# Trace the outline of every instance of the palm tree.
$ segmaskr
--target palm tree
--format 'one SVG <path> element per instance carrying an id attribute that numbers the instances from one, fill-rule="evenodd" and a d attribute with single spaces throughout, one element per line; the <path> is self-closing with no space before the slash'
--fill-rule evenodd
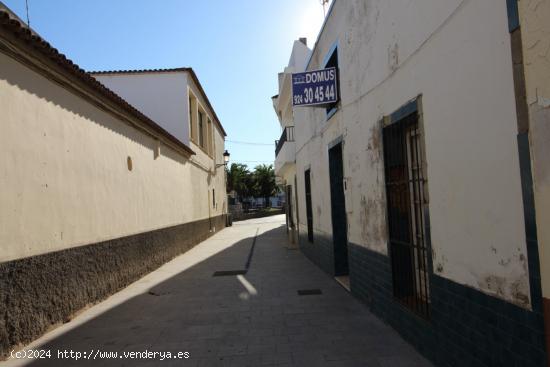
<path id="1" fill-rule="evenodd" d="M 267 165 L 263 164 L 255 167 L 253 175 L 254 181 L 254 186 L 257 192 L 257 195 L 265 199 L 266 207 L 271 205 L 269 198 L 272 196 L 278 194 L 279 188 L 276 183 L 275 174 L 274 170 L 272 165 Z"/>
<path id="2" fill-rule="evenodd" d="M 238 197 L 242 200 L 242 199 L 250 196 L 252 183 L 251 180 L 251 174 L 246 164 L 234 163 L 230 165 L 230 169 L 226 168 L 227 180 L 227 189 L 228 193 L 232 191 L 236 192 Z"/>

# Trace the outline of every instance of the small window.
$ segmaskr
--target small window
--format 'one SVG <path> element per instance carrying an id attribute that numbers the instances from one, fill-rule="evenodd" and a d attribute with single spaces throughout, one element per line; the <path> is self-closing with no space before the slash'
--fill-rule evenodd
<path id="1" fill-rule="evenodd" d="M 196 136 L 195 126 L 194 113 L 194 99 L 190 95 L 189 100 L 189 118 L 190 136 L 191 140 L 195 140 Z"/>
<path id="2" fill-rule="evenodd" d="M 207 123 L 207 150 L 210 155 L 213 155 L 213 129 L 212 122 L 210 118 L 208 118 Z"/>
<path id="3" fill-rule="evenodd" d="M 335 67 L 338 74 L 338 48 L 336 47 L 333 51 L 328 60 L 324 68 L 328 68 Z M 329 118 L 336 111 L 337 107 L 337 102 L 331 104 L 326 107 L 327 118 Z"/>
<path id="4" fill-rule="evenodd" d="M 212 201 L 213 199 L 212 204 L 213 208 L 217 207 L 216 206 L 216 200 L 215 193 L 215 189 L 212 189 Z"/>
<path id="5" fill-rule="evenodd" d="M 199 145 L 202 149 L 203 148 L 205 147 L 205 134 L 204 117 L 204 113 L 201 111 L 199 111 L 198 131 L 198 135 Z"/>

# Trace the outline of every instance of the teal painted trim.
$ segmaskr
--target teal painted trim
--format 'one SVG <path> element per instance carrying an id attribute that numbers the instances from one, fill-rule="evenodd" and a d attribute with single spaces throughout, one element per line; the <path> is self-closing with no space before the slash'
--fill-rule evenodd
<path id="1" fill-rule="evenodd" d="M 331 109 L 331 110 L 327 112 L 326 117 L 326 121 L 330 120 L 336 113 L 337 111 L 338 113 L 338 107 L 335 107 Z"/>
<path id="2" fill-rule="evenodd" d="M 337 39 L 336 42 L 335 40 L 326 54 L 323 60 L 323 66 L 325 69 L 329 60 L 332 56 L 335 51 L 338 53 L 338 50 L 339 42 Z"/>
<path id="3" fill-rule="evenodd" d="M 343 142 L 343 137 L 341 134 L 340 136 L 330 142 L 327 147 L 328 147 L 329 150 L 336 146 L 337 145 Z"/>
<path id="4" fill-rule="evenodd" d="M 338 61 L 339 61 L 338 52 L 339 46 L 339 42 L 337 39 L 336 42 L 335 40 L 326 54 L 325 54 L 323 62 L 323 68 L 326 68 L 327 64 L 329 60 L 332 56 L 335 51 L 337 54 Z M 334 106 L 331 110 L 327 111 L 326 116 L 326 121 L 330 120 L 330 119 L 338 110 L 338 106 Z M 336 66 L 336 67 L 338 78 L 338 101 L 339 99 L 340 101 L 341 97 L 339 86 L 339 65 Z"/>
<path id="5" fill-rule="evenodd" d="M 529 140 L 529 132 L 517 134 L 518 151 L 519 155 L 520 173 L 522 192 L 523 210 L 526 238 L 528 264 L 531 299 L 531 304 L 534 311 L 542 312 L 543 306 L 540 266 L 539 245 L 537 235 L 537 228 L 534 193 Z"/>
<path id="6" fill-rule="evenodd" d="M 508 22 L 509 28 L 509 32 L 511 33 L 516 30 L 520 27 L 519 15 L 518 6 L 518 0 L 507 0 Z"/>
<path id="7" fill-rule="evenodd" d="M 394 123 L 418 111 L 418 106 L 417 97 L 413 100 L 406 104 L 390 115 L 391 121 L 391 123 Z"/>

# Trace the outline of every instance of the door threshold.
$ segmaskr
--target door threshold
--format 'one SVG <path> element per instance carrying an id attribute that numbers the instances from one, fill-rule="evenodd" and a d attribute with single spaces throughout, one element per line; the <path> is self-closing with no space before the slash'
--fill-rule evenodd
<path id="1" fill-rule="evenodd" d="M 351 292 L 350 283 L 350 279 L 349 275 L 346 275 L 342 276 L 337 276 L 333 278 L 345 289 L 349 292 Z"/>

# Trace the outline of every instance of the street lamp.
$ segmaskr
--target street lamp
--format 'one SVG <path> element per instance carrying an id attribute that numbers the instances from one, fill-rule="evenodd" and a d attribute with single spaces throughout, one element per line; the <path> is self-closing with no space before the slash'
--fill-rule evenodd
<path id="1" fill-rule="evenodd" d="M 226 166 L 228 164 L 230 156 L 230 154 L 226 149 L 223 154 L 223 157 L 224 163 L 218 164 L 216 164 L 216 168 L 223 166 Z"/>

